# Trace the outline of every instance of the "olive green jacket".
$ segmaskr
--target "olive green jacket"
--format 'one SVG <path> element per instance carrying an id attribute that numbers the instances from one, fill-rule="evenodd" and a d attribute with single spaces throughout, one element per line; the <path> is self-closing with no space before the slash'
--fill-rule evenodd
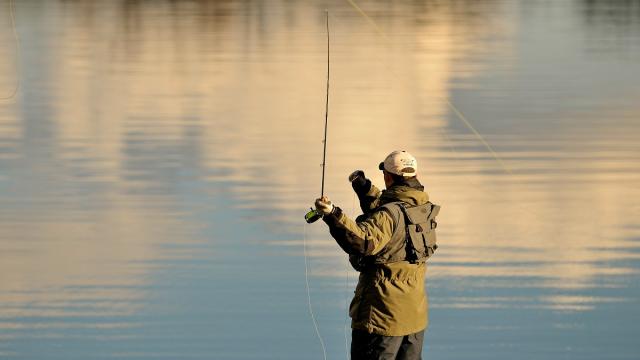
<path id="1" fill-rule="evenodd" d="M 428 325 L 427 299 L 425 288 L 426 264 L 412 264 L 407 261 L 394 262 L 396 263 L 369 265 L 360 270 L 360 274 L 354 297 L 351 303 L 349 312 L 352 319 L 352 328 L 387 336 L 403 336 L 424 330 Z M 389 202 L 403 201 L 411 205 L 422 205 L 428 201 L 428 196 L 416 179 L 414 182 L 401 185 L 394 185 L 382 192 L 372 185 L 366 193 L 359 194 L 361 207 L 364 213 L 355 222 L 343 214 L 340 208 L 336 208 L 332 214 L 324 216 L 324 220 L 329 226 L 330 232 L 342 249 L 353 257 L 374 255 L 380 253 L 390 241 L 395 230 L 394 220 L 387 210 L 377 208 Z"/>

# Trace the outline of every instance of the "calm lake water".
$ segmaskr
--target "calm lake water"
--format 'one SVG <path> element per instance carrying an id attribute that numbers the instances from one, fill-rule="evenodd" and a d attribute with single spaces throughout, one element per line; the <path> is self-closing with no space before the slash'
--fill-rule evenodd
<path id="1" fill-rule="evenodd" d="M 346 309 L 357 277 L 321 222 L 305 226 L 302 217 L 320 191 L 326 71 L 325 8 L 331 13 L 331 82 L 326 193 L 349 214 L 359 214 L 346 175 L 362 168 L 380 188 L 384 184 L 376 165 L 393 149 L 407 149 L 419 159 L 421 178 L 433 201 L 441 205 L 438 251 L 430 261 L 427 285 L 430 302 L 430 325 L 425 342 L 424 359 L 638 359 L 640 355 L 640 6 L 639 0 L 493 1 L 343 1 L 16 1 L 17 51 L 8 0 L 0 1 L 0 217 L 0 359 L 323 359 L 323 351 L 309 312 L 305 284 L 305 242 L 308 255 L 310 298 L 328 359 L 346 359 L 349 336 Z"/>

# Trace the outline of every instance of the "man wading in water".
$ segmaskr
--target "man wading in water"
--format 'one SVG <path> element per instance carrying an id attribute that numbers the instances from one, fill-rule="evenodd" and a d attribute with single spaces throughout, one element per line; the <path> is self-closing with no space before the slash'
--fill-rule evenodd
<path id="1" fill-rule="evenodd" d="M 351 358 L 355 360 L 421 359 L 424 333 L 428 323 L 427 300 L 425 289 L 426 260 L 435 250 L 435 219 L 440 207 L 429 202 L 427 194 L 417 178 L 417 160 L 406 151 L 394 151 L 378 166 L 383 172 L 386 189 L 382 192 L 371 183 L 359 169 L 348 177 L 359 199 L 363 214 L 354 221 L 350 219 L 325 196 L 315 201 L 316 211 L 321 214 L 332 235 L 342 249 L 349 254 L 349 259 L 354 268 L 361 273 L 349 311 L 352 322 Z"/>

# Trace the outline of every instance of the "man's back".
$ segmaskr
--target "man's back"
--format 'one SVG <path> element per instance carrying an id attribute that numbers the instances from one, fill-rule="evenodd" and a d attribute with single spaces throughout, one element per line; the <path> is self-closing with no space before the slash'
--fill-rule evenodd
<path id="1" fill-rule="evenodd" d="M 426 267 L 424 263 L 413 264 L 408 261 L 397 261 L 397 262 L 367 265 L 362 268 L 354 298 L 350 307 L 350 315 L 352 319 L 352 328 L 364 330 L 368 332 L 388 336 L 401 336 L 417 332 L 425 329 L 428 323 L 427 300 L 424 285 Z M 400 201 L 409 205 L 421 205 L 428 202 L 428 195 L 419 189 L 423 188 L 417 184 L 418 189 L 408 186 L 393 186 L 381 193 L 379 205 Z M 384 234 L 392 241 L 404 243 L 404 229 L 397 229 L 398 224 L 394 224 L 391 233 Z M 369 216 L 382 216 L 389 217 L 393 223 L 398 221 L 387 210 L 380 207 Z M 398 248 L 389 242 L 383 248 L 374 250 L 373 257 L 385 257 L 387 249 Z"/>

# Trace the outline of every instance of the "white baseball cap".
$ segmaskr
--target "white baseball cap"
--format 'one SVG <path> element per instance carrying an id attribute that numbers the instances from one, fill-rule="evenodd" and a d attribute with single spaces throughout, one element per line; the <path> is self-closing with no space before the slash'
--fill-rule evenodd
<path id="1" fill-rule="evenodd" d="M 405 151 L 394 151 L 386 157 L 384 161 L 379 164 L 379 170 L 385 170 L 390 173 L 406 177 L 416 176 L 417 172 L 417 160 L 409 153 Z"/>

